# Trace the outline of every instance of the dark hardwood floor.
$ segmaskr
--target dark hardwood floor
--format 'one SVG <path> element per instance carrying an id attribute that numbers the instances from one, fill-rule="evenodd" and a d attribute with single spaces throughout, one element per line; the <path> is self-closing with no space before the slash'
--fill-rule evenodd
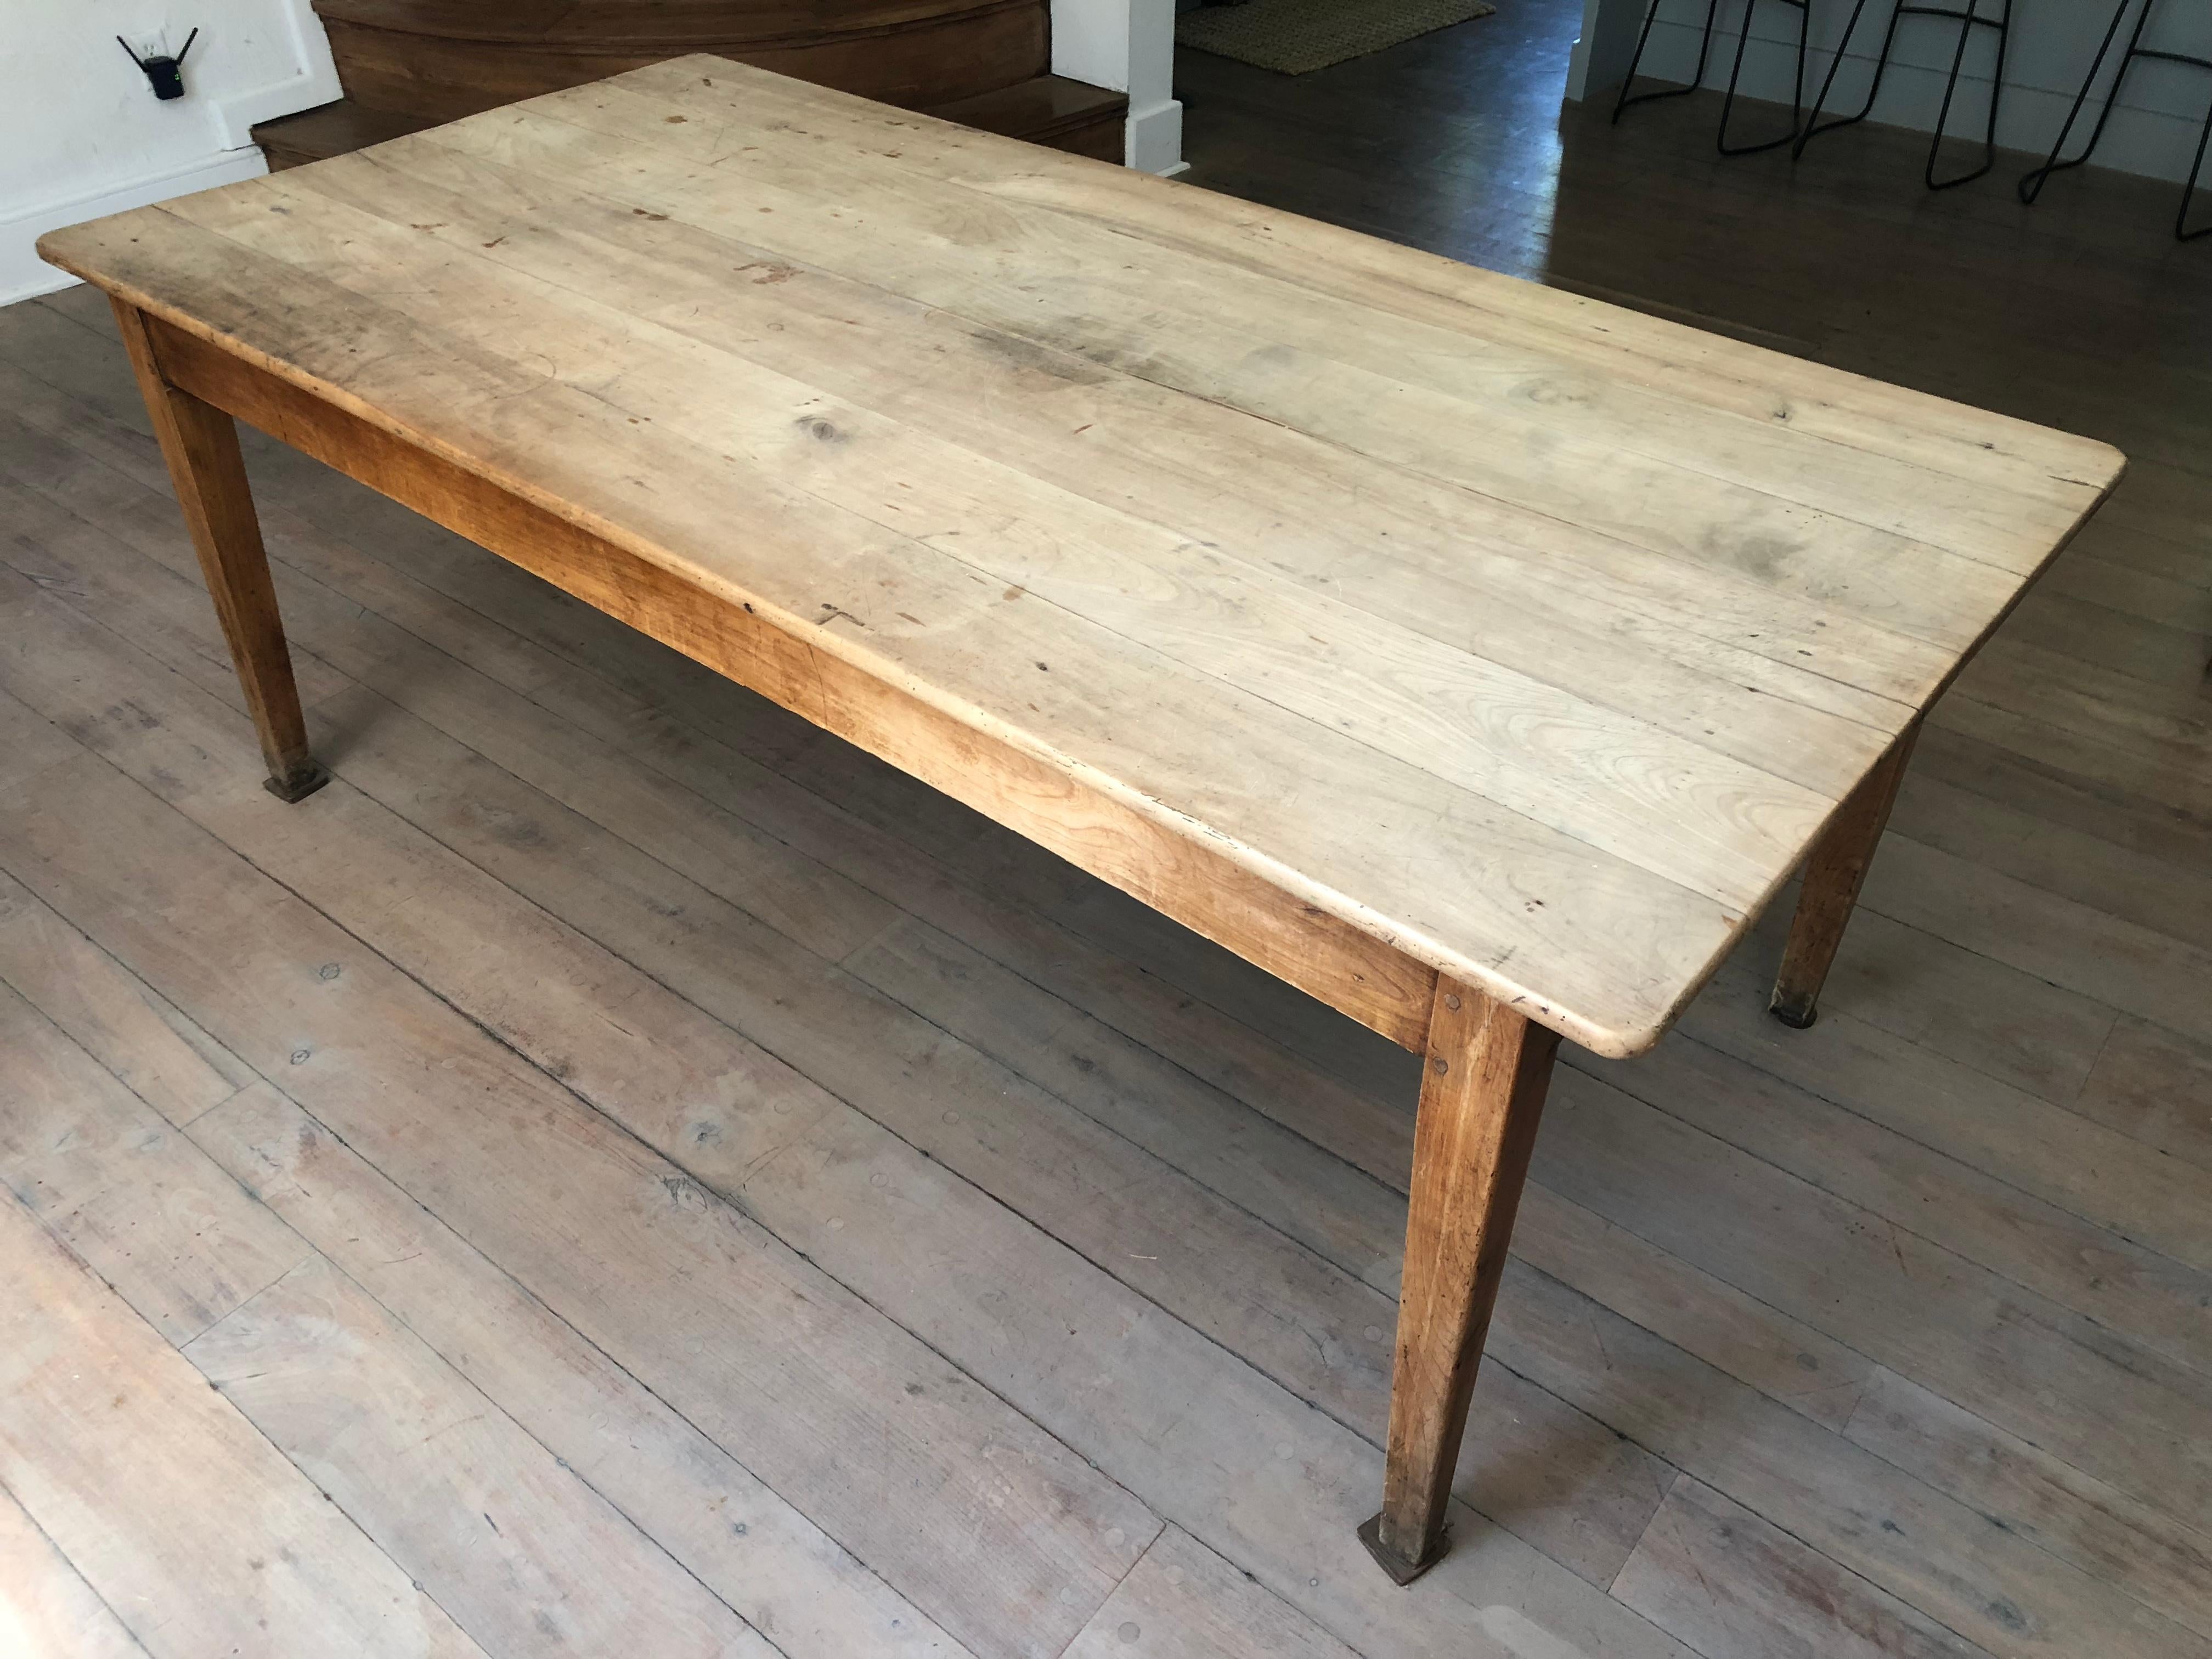
<path id="1" fill-rule="evenodd" d="M 2140 459 L 2194 456 L 2212 336 L 2212 242 L 2181 246 L 2169 234 L 2178 186 L 2098 169 L 2058 177 L 2033 209 L 2017 202 L 2012 183 L 2038 159 L 2008 152 L 1990 179 L 1937 194 L 1921 187 L 1923 136 L 1870 125 L 1823 137 L 1794 163 L 1784 152 L 1729 160 L 1713 152 L 1718 97 L 1705 94 L 1638 107 L 1613 125 L 1610 99 L 1562 105 L 1567 62 L 1582 20 L 1577 0 L 1517 0 L 1497 13 L 1305 77 L 1282 76 L 1188 49 L 1176 60 L 1193 183 L 1356 228 L 1457 259 L 1692 320 L 1807 356 L 2128 444 Z M 1747 123 L 1783 118 L 1755 106 Z"/>
<path id="2" fill-rule="evenodd" d="M 1540 278 L 1544 270 L 1562 154 L 1559 112 L 1570 51 L 1580 28 L 1580 0 L 1510 0 L 1495 13 L 1309 76 L 1286 76 L 1188 48 L 1176 55 L 1176 93 L 1185 104 L 1185 153 L 1190 181 L 1518 276 Z"/>

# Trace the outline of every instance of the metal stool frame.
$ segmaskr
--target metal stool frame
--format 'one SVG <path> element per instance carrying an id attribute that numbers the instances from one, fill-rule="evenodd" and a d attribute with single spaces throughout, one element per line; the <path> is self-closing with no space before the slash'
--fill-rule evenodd
<path id="1" fill-rule="evenodd" d="M 2018 187 L 2021 202 L 2033 204 L 2052 173 L 2081 167 L 2089 161 L 2104 134 L 2128 72 L 2137 60 L 2172 62 L 2212 71 L 2212 59 L 2144 47 L 2140 44 L 2157 0 L 2142 0 L 2142 8 L 2096 125 L 2081 154 L 2069 160 L 2060 159 L 2068 139 L 2086 106 L 2130 6 L 2136 0 L 2119 0 L 2096 55 L 2045 163 L 2022 177 Z M 2189 219 L 2212 134 L 2212 106 L 2209 108 L 2191 171 L 2184 187 L 2174 224 L 2175 240 L 2186 242 L 2212 234 L 2212 222 L 2190 229 Z"/>
<path id="2" fill-rule="evenodd" d="M 1996 0 L 2000 9 L 1995 16 L 1980 15 L 1980 0 L 1966 0 L 1965 10 L 1918 3 L 1899 3 L 1893 8 L 1865 100 L 1857 112 L 1823 122 L 1820 118 L 1850 41 L 1856 31 L 1869 0 L 1856 0 L 1814 107 L 1812 118 L 1796 141 L 1792 157 L 1801 156 L 1813 137 L 1863 121 L 1869 116 L 1884 80 L 1900 22 L 1908 16 L 1948 20 L 1959 24 L 1958 40 L 1923 176 L 1929 191 L 1947 190 L 1981 179 L 1994 169 L 1997 157 L 1996 131 L 2014 0 Z M 1978 27 L 1996 31 L 1996 57 L 1990 88 L 1982 165 L 1969 172 L 1939 179 L 1937 168 L 1969 42 Z"/>
<path id="3" fill-rule="evenodd" d="M 1790 130 L 1778 138 L 1747 144 L 1730 145 L 1729 133 L 1753 21 L 1760 0 L 1745 0 L 1745 10 L 1717 136 L 1717 149 L 1724 156 L 1753 155 L 1798 143 L 1804 124 L 1803 98 L 1811 0 L 1775 0 L 1796 9 L 1800 16 Z M 1709 0 L 1697 68 L 1689 84 L 1631 94 L 1662 0 L 1650 0 L 1632 61 L 1611 118 L 1617 124 L 1625 110 L 1644 102 L 1686 94 L 1700 88 L 1711 52 L 1720 0 Z"/>

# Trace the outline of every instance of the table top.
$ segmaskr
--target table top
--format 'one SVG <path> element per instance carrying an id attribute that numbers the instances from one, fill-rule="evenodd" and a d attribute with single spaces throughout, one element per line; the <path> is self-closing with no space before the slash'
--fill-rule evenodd
<path id="1" fill-rule="evenodd" d="M 690 57 L 493 112 L 359 153 L 49 234 L 47 258 L 808 639 L 1340 918 L 1613 1055 L 1648 1048 L 1795 868 L 1831 815 L 2119 477 L 2114 450 L 1203 191 L 958 127 L 708 57 Z"/>

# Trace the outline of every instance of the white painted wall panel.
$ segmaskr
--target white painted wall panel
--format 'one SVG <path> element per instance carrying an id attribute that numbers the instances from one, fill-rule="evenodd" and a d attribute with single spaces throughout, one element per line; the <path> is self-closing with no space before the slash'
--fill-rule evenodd
<path id="1" fill-rule="evenodd" d="M 2014 0 L 2014 23 L 1998 134 L 2001 145 L 2040 156 L 2049 151 L 2113 10 L 2110 0 Z M 2096 160 L 2098 165 L 2177 180 L 2185 176 L 2212 97 L 2212 73 L 2150 63 L 2132 71 Z M 1906 21 L 1873 119 L 1921 131 L 1932 131 L 1956 39 L 1956 26 L 1930 20 Z M 1758 0 L 1743 88 L 1756 98 L 1788 102 L 1795 55 L 1796 14 L 1778 0 Z M 1707 0 L 1662 0 L 1644 63 L 1644 72 L 1661 79 L 1687 80 L 1695 66 Z M 2212 9 L 2197 0 L 2153 0 L 2155 9 L 2144 44 L 2212 58 Z M 1889 0 L 1870 0 L 1831 105 L 1848 112 L 1863 99 L 1889 13 Z M 1967 56 L 1968 72 L 1951 120 L 1954 133 L 1978 132 L 1985 111 L 1993 46 L 1985 29 Z M 1814 0 L 1808 98 L 1817 92 L 1850 9 L 1849 0 Z M 1644 14 L 1645 0 L 1594 0 L 1585 38 L 1618 42 Z M 1724 85 L 1746 0 L 1723 0 L 1705 84 Z M 1593 72 L 1588 91 L 1612 93 Z M 1984 15 L 1996 15 L 1996 0 L 1978 0 Z M 1848 143 L 1841 133 L 1821 143 Z"/>
<path id="2" fill-rule="evenodd" d="M 306 0 L 0 0 L 0 302 L 65 285 L 70 279 L 37 260 L 32 245 L 45 229 L 258 173 L 264 165 L 247 134 L 250 124 L 331 100 L 340 94 L 325 37 Z M 180 47 L 195 25 L 201 32 L 185 62 L 185 97 L 161 102 L 114 37 L 119 33 L 140 49 Z"/>

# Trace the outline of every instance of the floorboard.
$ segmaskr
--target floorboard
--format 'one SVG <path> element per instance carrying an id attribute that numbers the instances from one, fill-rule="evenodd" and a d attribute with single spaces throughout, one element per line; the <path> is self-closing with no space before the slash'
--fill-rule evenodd
<path id="1" fill-rule="evenodd" d="M 317 1255 L 184 1346 L 183 1352 L 217 1390 L 489 1650 L 544 1656 L 624 1649 L 702 1659 L 773 1659 L 778 1650 L 640 1531 L 576 1474 L 392 1317 L 337 1268 Z M 428 1453 L 436 1473 L 396 1481 L 392 1472 L 416 1467 Z"/>
<path id="2" fill-rule="evenodd" d="M 346 1273 L 394 1317 L 792 1659 L 834 1659 L 856 1654 L 957 1659 L 969 1651 L 644 1383 L 271 1085 L 247 1090 L 193 1125 L 195 1141 Z"/>
<path id="3" fill-rule="evenodd" d="M 10 1652 L 54 1656 L 54 1659 L 143 1659 L 146 1650 L 14 1498 L 0 1490 L 0 1633 Z"/>
<path id="4" fill-rule="evenodd" d="M 10 1293 L 0 1312 L 0 1482 L 95 1595 L 153 1655 L 286 1656 L 341 1651 L 404 1659 L 483 1654 L 422 1589 L 215 1391 L 186 1359 L 65 1250 L 18 1200 L 0 1198 L 0 1251 L 9 1263 Z"/>

